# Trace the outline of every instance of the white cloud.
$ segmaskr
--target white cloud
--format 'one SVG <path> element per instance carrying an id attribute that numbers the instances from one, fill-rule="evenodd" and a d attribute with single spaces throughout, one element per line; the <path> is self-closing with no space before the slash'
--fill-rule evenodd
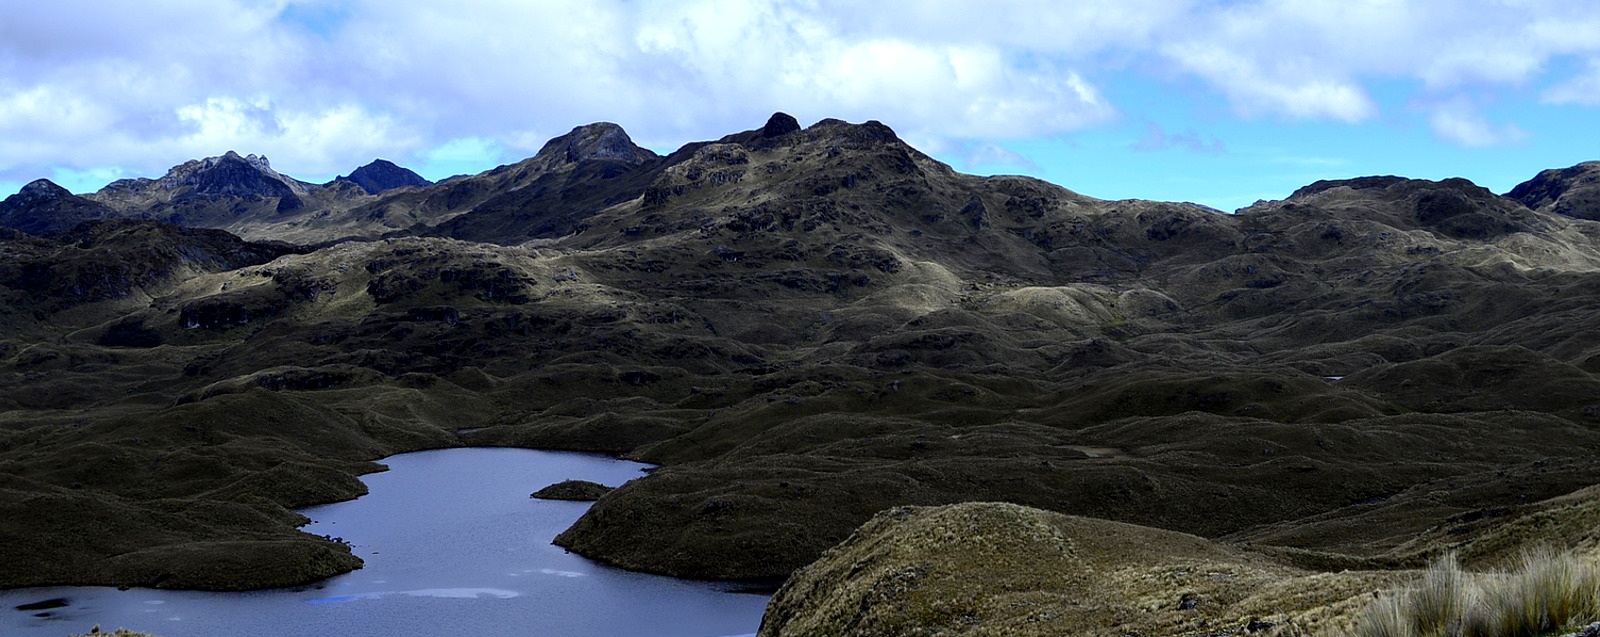
<path id="1" fill-rule="evenodd" d="M 1377 112 L 1377 107 L 1361 86 L 1338 71 L 1320 73 L 1311 60 L 1280 59 L 1268 64 L 1211 42 L 1169 46 L 1166 52 L 1190 71 L 1208 80 L 1225 94 L 1241 114 L 1248 116 L 1275 114 L 1304 119 L 1327 119 L 1353 123 L 1368 119 Z"/>
<path id="2" fill-rule="evenodd" d="M 734 0 L 708 0 L 655 5 L 644 14 L 637 39 L 646 63 L 667 69 L 662 75 L 682 81 L 690 96 L 671 92 L 693 106 L 675 113 L 674 126 L 698 130 L 732 120 L 758 124 L 766 111 L 785 110 L 803 118 L 837 117 L 854 120 L 879 119 L 910 135 L 933 133 L 950 137 L 1021 137 L 1076 129 L 1106 120 L 1115 113 L 1096 88 L 1071 69 L 1048 64 L 1029 68 L 1002 45 L 977 40 L 933 41 L 902 32 L 854 31 L 854 10 L 844 7 L 833 10 L 810 3 L 770 3 Z"/>
<path id="3" fill-rule="evenodd" d="M 1600 106 L 1600 58 L 1590 60 L 1585 71 L 1576 76 L 1549 88 L 1542 95 L 1542 100 L 1548 103 L 1559 104 L 1574 104 L 1588 106 Z"/>
<path id="4" fill-rule="evenodd" d="M 1226 111 L 1243 117 L 1371 124 L 1383 115 L 1373 82 L 1417 86 L 1425 98 L 1496 91 L 1541 95 L 1546 102 L 1600 106 L 1600 63 L 1554 87 L 1535 86 L 1556 60 L 1600 59 L 1600 16 L 1588 3 L 1565 0 L 1293 0 L 1226 2 L 1203 0 L 884 0 L 867 4 L 845 0 L 457 0 L 163 0 L 139 3 L 57 0 L 8 6 L 0 38 L 0 175 L 118 166 L 135 174 L 157 175 L 179 160 L 232 150 L 268 154 L 285 173 L 312 179 L 346 172 L 376 156 L 427 163 L 425 153 L 458 139 L 484 140 L 484 152 L 532 154 L 547 139 L 586 122 L 620 122 L 640 144 L 660 150 L 760 125 L 771 111 L 786 110 L 806 123 L 825 117 L 881 120 L 932 150 L 1070 133 L 1120 118 L 1113 77 L 1128 73 L 1189 89 L 1185 99 L 1218 101 Z M 1527 138 L 1512 124 L 1492 124 L 1471 107 L 1425 109 L 1435 134 L 1461 145 L 1502 144 Z M 1162 143 L 1192 149 L 1221 148 L 1219 141 L 1178 134 Z"/>
<path id="5" fill-rule="evenodd" d="M 1530 134 L 1514 124 L 1509 123 L 1498 125 L 1493 124 L 1477 109 L 1465 104 L 1455 103 L 1436 108 L 1428 117 L 1430 128 L 1435 134 L 1449 142 L 1465 147 L 1482 147 L 1522 143 L 1530 138 Z"/>

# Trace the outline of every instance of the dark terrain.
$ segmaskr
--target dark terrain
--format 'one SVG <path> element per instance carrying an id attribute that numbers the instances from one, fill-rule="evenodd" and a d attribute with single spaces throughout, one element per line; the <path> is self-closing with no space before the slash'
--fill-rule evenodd
<path id="1" fill-rule="evenodd" d="M 343 545 L 300 532 L 294 507 L 358 496 L 375 459 L 405 451 L 469 444 L 604 451 L 664 466 L 604 496 L 557 543 L 626 568 L 690 577 L 776 580 L 807 564 L 889 507 L 996 501 L 1192 534 L 1278 560 L 1263 572 L 1415 567 L 1448 547 L 1488 565 L 1521 545 L 1503 537 L 1507 523 L 1558 509 L 1600 474 L 1600 162 L 1544 172 L 1503 196 L 1460 179 L 1433 182 L 1383 176 L 1320 182 L 1230 215 L 1188 203 L 1097 200 L 1033 178 L 965 176 L 905 145 L 887 126 L 826 120 L 804 129 L 781 113 L 764 127 L 656 156 L 609 123 L 579 127 L 524 162 L 432 185 L 387 162 L 320 186 L 278 175 L 261 157 L 229 155 L 186 163 L 159 180 L 125 180 L 81 198 L 39 181 L 0 206 L 0 388 L 0 585 L 91 584 L 227 589 L 298 584 L 359 566 Z M 1590 542 L 1593 524 L 1576 531 L 1528 530 L 1547 541 Z"/>

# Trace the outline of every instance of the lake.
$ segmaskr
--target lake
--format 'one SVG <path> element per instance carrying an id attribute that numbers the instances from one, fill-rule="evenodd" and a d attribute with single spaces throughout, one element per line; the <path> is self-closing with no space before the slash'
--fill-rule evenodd
<path id="1" fill-rule="evenodd" d="M 173 637 L 330 635 L 346 637 L 463 636 L 530 634 L 558 637 L 715 637 L 754 634 L 769 595 L 738 592 L 739 584 L 683 580 L 635 573 L 597 564 L 549 543 L 580 516 L 590 503 L 536 500 L 529 493 L 564 479 L 583 479 L 614 486 L 640 476 L 647 465 L 587 454 L 502 448 L 462 448 L 401 454 L 382 460 L 391 470 L 362 477 L 371 493 L 356 500 L 301 509 L 313 521 L 304 531 L 343 538 L 366 563 L 363 569 L 304 587 L 233 593 L 75 587 L 0 590 L 0 636 L 63 636 L 99 625 L 106 631 L 121 627 Z M 64 597 L 66 607 L 17 611 L 16 606 Z"/>

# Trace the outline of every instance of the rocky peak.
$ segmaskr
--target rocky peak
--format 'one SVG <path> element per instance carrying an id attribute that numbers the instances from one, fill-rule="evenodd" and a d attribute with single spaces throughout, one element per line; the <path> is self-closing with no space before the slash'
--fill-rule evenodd
<path id="1" fill-rule="evenodd" d="M 622 127 L 610 122 L 600 122 L 577 127 L 567 134 L 549 140 L 536 157 L 551 159 L 559 157 L 562 162 L 570 164 L 593 160 L 616 161 L 631 165 L 641 164 L 659 158 L 656 154 L 635 145 Z"/>
<path id="2" fill-rule="evenodd" d="M 801 127 L 795 118 L 783 112 L 777 112 L 772 115 L 762 129 L 762 136 L 765 138 L 775 138 L 789 133 L 801 131 Z"/>
<path id="3" fill-rule="evenodd" d="M 844 148 L 863 149 L 887 143 L 905 145 L 892 129 L 876 120 L 870 120 L 860 124 L 851 124 L 839 119 L 823 119 L 805 130 L 818 138 L 834 143 Z"/>
<path id="4" fill-rule="evenodd" d="M 156 186 L 169 191 L 188 188 L 187 194 L 193 195 L 291 197 L 306 193 L 305 185 L 285 176 L 273 169 L 266 157 L 252 154 L 243 156 L 231 150 L 221 156 L 189 161 L 173 168 L 163 177 L 155 182 Z"/>
<path id="5" fill-rule="evenodd" d="M 384 191 L 407 186 L 427 187 L 433 183 L 410 170 L 383 159 L 377 159 L 372 162 L 357 169 L 348 176 L 342 176 L 337 179 L 352 182 L 369 194 L 377 194 Z"/>
<path id="6" fill-rule="evenodd" d="M 31 203 L 54 199 L 59 199 L 74 196 L 68 190 L 46 179 L 38 179 L 23 186 L 17 194 L 6 200 L 18 199 L 18 201 Z"/>

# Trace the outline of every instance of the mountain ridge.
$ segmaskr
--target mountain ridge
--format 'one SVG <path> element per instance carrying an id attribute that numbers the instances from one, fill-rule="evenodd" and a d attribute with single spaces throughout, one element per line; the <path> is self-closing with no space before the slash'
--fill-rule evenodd
<path id="1" fill-rule="evenodd" d="M 306 188 L 299 208 L 280 210 L 285 195 L 198 193 L 144 210 L 152 219 L 91 221 L 59 236 L 0 233 L 4 336 L 0 338 L 0 481 L 7 520 L 48 519 L 48 529 L 4 528 L 25 542 L 0 548 L 0 584 L 93 583 L 221 588 L 266 586 L 352 568 L 348 553 L 296 530 L 292 507 L 358 495 L 360 475 L 389 453 L 454 446 L 518 446 L 614 453 L 661 466 L 604 496 L 557 541 L 584 556 L 642 571 L 706 578 L 779 579 L 821 556 L 883 510 L 991 500 L 1187 533 L 1302 569 L 1401 568 L 1473 541 L 1479 566 L 1504 557 L 1495 523 L 1544 513 L 1596 483 L 1600 380 L 1600 223 L 1582 217 L 1590 165 L 1544 172 L 1504 197 L 1460 179 L 1429 181 L 1390 176 L 1321 181 L 1227 215 L 1190 203 L 1095 199 L 1031 177 L 964 175 L 909 146 L 882 123 L 824 120 L 807 127 L 778 113 L 761 126 L 659 155 L 637 147 L 615 123 L 578 126 L 526 160 L 460 179 L 369 194 L 356 183 Z M 259 560 L 284 559 L 307 568 L 257 577 L 248 564 L 216 562 L 215 544 L 242 541 Z M 170 225 L 178 213 L 308 245 L 302 249 Z M 112 541 L 96 533 L 102 510 L 128 511 L 129 531 Z M 271 176 L 238 154 L 216 166 Z M 150 276 L 111 266 L 147 254 Z M 163 572 L 153 555 L 196 569 Z"/>
<path id="2" fill-rule="evenodd" d="M 535 155 L 514 164 L 433 184 L 409 170 L 380 159 L 320 187 L 279 174 L 265 157 L 227 153 L 174 166 L 162 179 L 121 179 L 84 198 L 116 209 L 122 216 L 155 218 L 184 225 L 225 229 L 255 240 L 285 240 L 324 245 L 331 241 L 386 236 L 443 236 L 482 241 L 512 241 L 553 238 L 581 227 L 581 218 L 638 194 L 659 198 L 670 194 L 656 185 L 627 187 L 590 202 L 584 198 L 609 180 L 641 168 L 634 179 L 641 180 L 680 162 L 706 144 L 732 144 L 752 148 L 771 147 L 782 136 L 807 130 L 787 114 L 777 113 L 761 128 L 734 134 L 712 142 L 693 142 L 664 157 L 634 145 L 620 126 L 604 122 L 581 126 L 552 140 Z M 1591 202 L 1584 184 L 1593 183 L 1596 161 L 1568 168 L 1547 170 L 1499 196 L 1568 217 L 1600 216 L 1600 199 Z M 1497 226 L 1480 217 L 1469 216 L 1450 223 L 1456 232 L 1505 232 L 1510 226 Z M 1402 177 L 1361 177 L 1338 181 L 1358 190 Z M 868 138 L 895 134 L 875 121 L 851 129 Z M 1288 200 L 1315 195 L 1335 182 L 1316 182 L 1291 194 Z M 388 193 L 406 184 L 424 189 L 408 196 Z M 824 129 L 844 122 L 824 119 L 810 128 Z M 540 180 L 537 196 L 528 196 L 529 179 Z M 357 184 L 359 192 L 341 190 L 339 183 Z M 581 199 L 580 210 L 557 211 Z M 102 210 L 86 218 L 117 216 Z M 981 201 L 968 213 L 970 218 L 981 210 Z"/>

